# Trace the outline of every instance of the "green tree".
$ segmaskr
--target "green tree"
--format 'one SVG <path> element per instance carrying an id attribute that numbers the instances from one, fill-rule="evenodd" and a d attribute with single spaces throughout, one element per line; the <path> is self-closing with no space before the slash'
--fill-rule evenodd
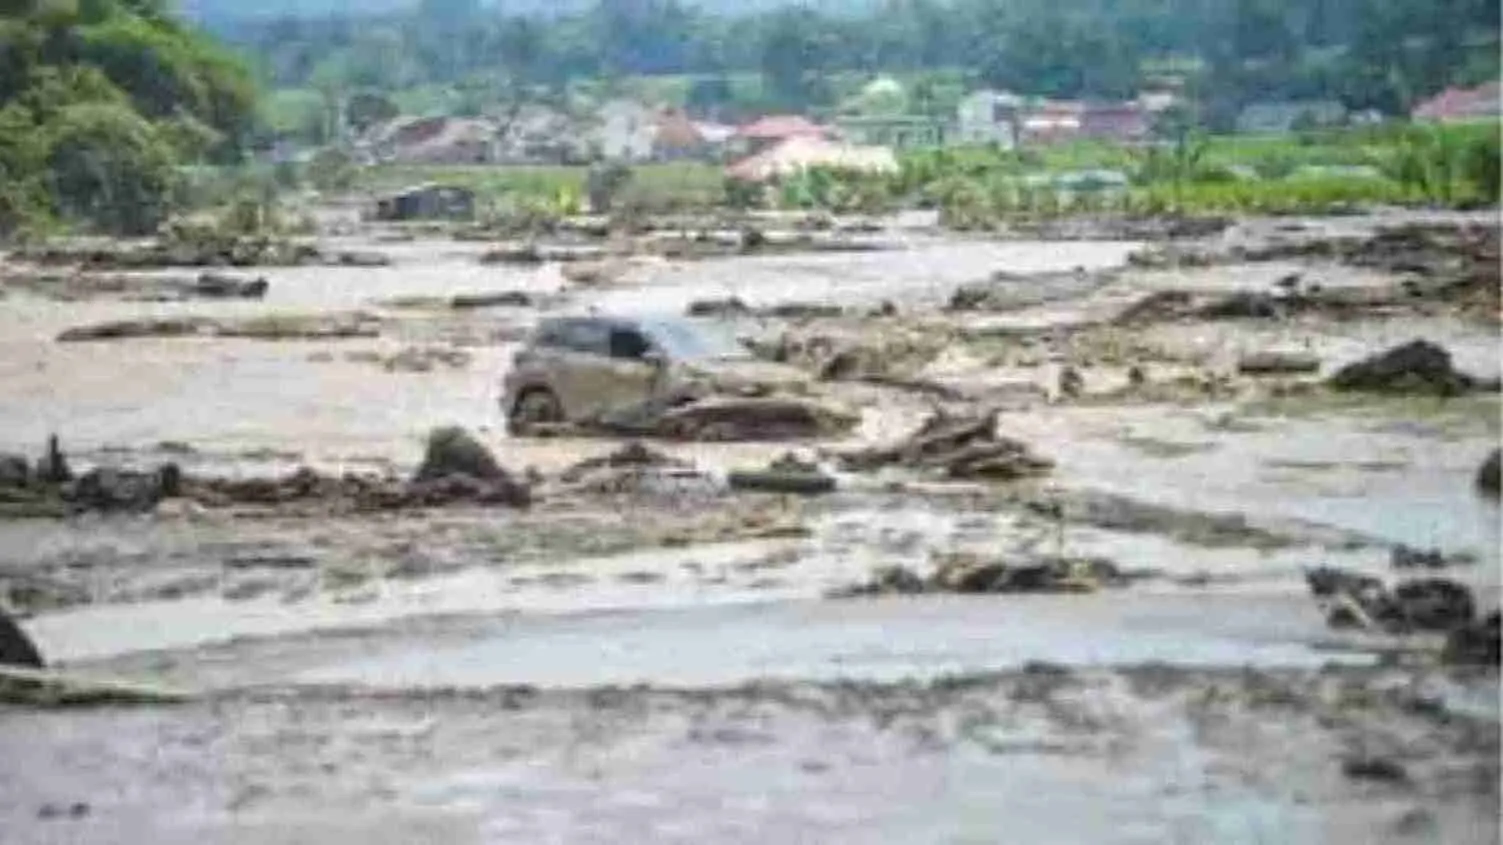
<path id="1" fill-rule="evenodd" d="M 151 233 L 167 217 L 169 196 L 176 173 L 176 160 L 172 147 L 153 124 L 139 114 L 117 103 L 83 103 L 65 107 L 45 129 L 52 194 L 62 215 L 88 221 L 106 231 L 137 235 Z"/>

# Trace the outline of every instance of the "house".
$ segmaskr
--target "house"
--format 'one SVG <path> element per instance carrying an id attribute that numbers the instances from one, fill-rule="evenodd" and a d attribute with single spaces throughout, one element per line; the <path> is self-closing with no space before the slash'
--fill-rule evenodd
<path id="1" fill-rule="evenodd" d="M 833 134 L 830 130 L 798 115 L 775 115 L 764 117 L 739 127 L 731 140 L 731 144 L 739 154 L 750 155 L 765 150 L 794 138 L 809 138 L 828 139 Z"/>
<path id="2" fill-rule="evenodd" d="M 1025 111 L 1020 125 L 1019 143 L 1027 145 L 1045 145 L 1070 142 L 1082 136 L 1084 105 L 1075 101 L 1046 101 Z"/>
<path id="3" fill-rule="evenodd" d="M 357 151 L 361 157 L 372 161 L 423 164 L 470 164 L 489 163 L 495 159 L 497 126 L 487 119 L 438 116 L 419 118 L 399 118 L 376 128 L 357 144 Z"/>
<path id="4" fill-rule="evenodd" d="M 875 146 L 886 146 L 898 149 L 943 146 L 950 134 L 950 127 L 943 121 L 925 116 L 905 115 L 885 116 L 856 116 L 837 119 L 837 127 L 844 138 L 855 144 Z"/>
<path id="5" fill-rule="evenodd" d="M 607 102 L 598 109 L 594 145 L 599 154 L 608 161 L 642 162 L 652 159 L 658 128 L 658 116 L 653 110 L 638 102 L 626 99 L 618 99 Z"/>
<path id="6" fill-rule="evenodd" d="M 474 193 L 463 187 L 430 183 L 411 187 L 376 199 L 375 219 L 386 221 L 428 220 L 440 219 L 463 220 L 473 218 L 475 207 Z"/>
<path id="7" fill-rule="evenodd" d="M 1085 138 L 1122 143 L 1136 143 L 1144 140 L 1151 134 L 1151 114 L 1137 102 L 1091 102 L 1083 105 L 1080 114 L 1079 134 Z"/>
<path id="8" fill-rule="evenodd" d="M 820 136 L 799 135 L 789 138 L 731 165 L 726 172 L 727 177 L 740 181 L 757 183 L 770 181 L 814 167 L 824 167 L 882 173 L 895 173 L 899 167 L 893 151 L 884 147 L 859 146 L 831 140 Z"/>
<path id="9" fill-rule="evenodd" d="M 1020 129 L 1022 100 L 1014 94 L 990 90 L 980 90 L 967 95 L 958 105 L 954 140 L 967 144 L 994 144 L 1006 149 L 1012 149 L 1017 145 Z"/>
<path id="10" fill-rule="evenodd" d="M 525 105 L 501 122 L 498 132 L 495 162 L 505 164 L 582 164 L 590 159 L 589 140 L 576 121 L 563 111 L 542 105 Z"/>
<path id="11" fill-rule="evenodd" d="M 1347 109 L 1340 103 L 1333 100 L 1300 100 L 1296 101 L 1271 101 L 1248 104 L 1239 114 L 1235 121 L 1237 132 L 1243 134 L 1286 134 L 1300 129 L 1340 125 L 1347 118 Z"/>
<path id="12" fill-rule="evenodd" d="M 711 146 L 698 127 L 683 111 L 676 109 L 666 109 L 658 115 L 652 157 L 659 161 L 688 160 L 706 158 L 711 155 Z"/>
<path id="13" fill-rule="evenodd" d="M 1496 119 L 1503 113 L 1503 89 L 1498 82 L 1493 82 L 1469 89 L 1451 87 L 1413 109 L 1412 119 L 1417 122 L 1455 123 Z"/>

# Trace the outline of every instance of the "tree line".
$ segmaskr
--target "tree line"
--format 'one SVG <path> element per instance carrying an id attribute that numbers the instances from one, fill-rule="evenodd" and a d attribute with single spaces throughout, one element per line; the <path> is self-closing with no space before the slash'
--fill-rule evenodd
<path id="1" fill-rule="evenodd" d="M 752 109 L 826 107 L 833 101 L 830 79 L 838 73 L 958 71 L 968 83 L 1055 97 L 1120 97 L 1169 78 L 1192 86 L 1208 107 L 1207 120 L 1224 125 L 1241 105 L 1257 99 L 1338 98 L 1349 107 L 1399 113 L 1446 85 L 1497 78 L 1499 10 L 1496 0 L 887 0 L 861 11 L 838 13 L 794 6 L 743 14 L 716 14 L 681 0 L 601 0 L 584 12 L 548 17 L 508 13 L 473 0 L 425 0 L 414 12 L 373 17 L 284 18 L 223 25 L 223 33 L 258 58 L 264 79 L 276 86 L 310 85 L 390 91 L 425 85 L 529 86 L 556 92 L 578 81 L 672 74 L 693 75 L 688 104 L 699 109 L 733 104 Z M 749 75 L 761 80 L 758 92 L 738 92 L 729 78 Z"/>
<path id="2" fill-rule="evenodd" d="M 229 53 L 171 16 L 164 0 L 0 0 L 0 234 L 56 220 L 79 221 L 105 231 L 133 234 L 152 231 L 168 214 L 181 166 L 191 163 L 239 161 L 256 119 L 257 86 L 249 70 Z"/>

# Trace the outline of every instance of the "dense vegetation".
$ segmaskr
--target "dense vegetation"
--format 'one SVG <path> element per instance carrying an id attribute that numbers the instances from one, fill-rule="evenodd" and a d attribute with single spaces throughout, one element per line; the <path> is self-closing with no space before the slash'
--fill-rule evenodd
<path id="1" fill-rule="evenodd" d="M 1041 95 L 1111 97 L 1131 94 L 1146 84 L 1171 80 L 1191 86 L 1212 128 L 1226 127 L 1241 106 L 1253 100 L 1318 97 L 1339 99 L 1350 107 L 1396 114 L 1449 84 L 1497 78 L 1499 6 L 1492 0 L 882 0 L 836 12 L 803 5 L 719 15 L 682 0 L 604 0 L 550 17 L 505 12 L 473 0 L 423 0 L 416 12 L 367 17 L 282 18 L 221 24 L 222 32 L 262 60 L 262 73 L 273 86 L 394 92 L 445 91 L 452 105 L 474 108 L 524 91 L 533 97 L 562 96 L 580 86 L 619 87 L 633 80 L 675 81 L 664 91 L 698 111 L 741 114 L 778 108 L 829 108 L 841 93 L 841 80 L 891 72 L 917 80 L 913 109 L 945 111 L 965 85 L 991 85 Z"/>
<path id="2" fill-rule="evenodd" d="M 55 220 L 79 222 L 105 232 L 133 234 L 153 231 L 171 210 L 184 163 L 238 161 L 255 113 L 256 91 L 251 74 L 204 37 L 181 25 L 167 12 L 164 0 L 0 0 L 0 235 Z"/>

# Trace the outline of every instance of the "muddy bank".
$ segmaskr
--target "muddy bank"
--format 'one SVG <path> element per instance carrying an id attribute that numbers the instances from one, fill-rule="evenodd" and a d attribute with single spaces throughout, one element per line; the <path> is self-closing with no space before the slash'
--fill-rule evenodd
<path id="1" fill-rule="evenodd" d="M 1371 668 L 1303 671 L 1191 670 L 1152 665 L 1085 672 L 1040 664 L 1025 671 L 959 676 L 929 683 L 760 683 L 723 689 L 601 688 L 556 692 L 525 687 L 373 694 L 342 687 L 227 694 L 182 706 L 75 714 L 9 713 L 0 736 L 16 764 L 0 775 L 6 829 L 33 838 L 61 835 L 82 842 L 138 838 L 164 842 L 279 838 L 293 829 L 328 842 L 491 841 L 743 838 L 938 841 L 1005 836 L 1103 842 L 1276 838 L 1281 841 L 1414 839 L 1483 844 L 1498 836 L 1496 696 L 1463 677 L 1433 674 L 1417 678 Z M 75 772 L 68 759 L 95 759 L 101 763 Z"/>

